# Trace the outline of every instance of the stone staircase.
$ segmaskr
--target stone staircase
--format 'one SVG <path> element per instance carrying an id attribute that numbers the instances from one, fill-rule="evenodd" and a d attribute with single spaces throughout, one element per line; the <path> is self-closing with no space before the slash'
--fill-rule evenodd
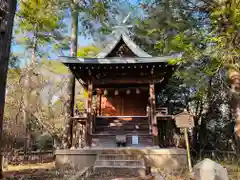
<path id="1" fill-rule="evenodd" d="M 139 159 L 141 158 L 137 155 L 129 154 L 98 154 L 94 166 L 94 172 L 99 173 L 105 173 L 109 172 L 114 173 L 114 174 L 119 176 L 123 175 L 140 176 L 145 176 L 146 174 L 146 169 L 145 164 L 143 159 Z"/>

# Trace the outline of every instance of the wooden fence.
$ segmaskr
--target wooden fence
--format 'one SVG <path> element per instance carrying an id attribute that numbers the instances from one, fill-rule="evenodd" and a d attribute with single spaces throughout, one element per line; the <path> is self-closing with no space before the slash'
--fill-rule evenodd
<path id="1" fill-rule="evenodd" d="M 25 156 L 24 152 L 19 152 L 7 155 L 6 158 L 8 164 L 16 165 L 19 164 L 28 164 L 41 163 L 45 163 L 54 161 L 54 151 L 30 151 L 32 152 L 28 152 Z"/>
<path id="2" fill-rule="evenodd" d="M 201 151 L 200 156 L 199 154 L 200 159 L 208 158 L 219 162 L 219 161 L 226 162 L 238 162 L 239 160 L 235 151 L 225 151 L 213 150 L 211 151 Z"/>

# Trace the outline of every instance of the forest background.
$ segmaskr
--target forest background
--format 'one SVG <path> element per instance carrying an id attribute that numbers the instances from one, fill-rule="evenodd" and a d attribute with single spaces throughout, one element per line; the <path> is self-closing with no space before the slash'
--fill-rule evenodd
<path id="1" fill-rule="evenodd" d="M 240 62 L 239 57 L 240 45 L 240 0 L 171 0 L 119 1 L 115 0 L 107 1 L 79 1 L 59 0 L 55 1 L 43 0 L 22 0 L 18 2 L 13 31 L 12 50 L 8 74 L 4 120 L 4 128 L 6 148 L 10 150 L 21 149 L 45 149 L 52 148 L 53 139 L 56 146 L 68 146 L 63 144 L 64 134 L 67 124 L 65 115 L 70 106 L 66 106 L 72 91 L 74 81 L 72 76 L 64 66 L 58 62 L 58 57 L 62 55 L 85 57 L 93 56 L 99 52 L 109 43 L 108 35 L 115 30 L 131 12 L 126 26 L 131 25 L 128 29 L 129 35 L 139 46 L 149 53 L 156 56 L 167 55 L 174 53 L 182 53 L 181 65 L 167 86 L 157 97 L 159 105 L 169 107 L 172 114 L 177 114 L 186 108 L 194 114 L 195 126 L 192 132 L 192 149 L 196 152 L 203 150 L 214 150 L 239 151 L 240 119 Z M 82 109 L 84 105 L 86 94 L 78 83 L 76 89 L 76 102 Z M 177 63 L 174 59 L 171 63 Z"/>

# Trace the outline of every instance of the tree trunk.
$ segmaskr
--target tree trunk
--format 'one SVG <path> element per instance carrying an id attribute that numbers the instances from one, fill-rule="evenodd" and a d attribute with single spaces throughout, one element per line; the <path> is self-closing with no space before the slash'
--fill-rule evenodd
<path id="1" fill-rule="evenodd" d="M 72 146 L 73 126 L 72 128 L 73 124 L 71 117 L 73 117 L 74 113 L 75 86 L 75 76 L 71 73 L 67 87 L 67 94 L 68 92 L 66 107 L 65 105 L 66 110 L 64 111 L 66 112 L 65 117 L 65 128 L 63 140 L 64 141 L 63 144 L 64 148 L 69 148 Z M 77 53 L 78 35 L 78 13 L 76 9 L 77 9 L 75 4 L 72 4 L 71 7 L 71 11 L 72 27 L 71 46 L 70 52 L 70 56 L 75 57 L 76 57 Z"/>
<path id="2" fill-rule="evenodd" d="M 207 131 L 208 116 L 209 118 L 212 112 L 213 114 L 212 102 L 213 104 L 212 99 L 212 83 L 213 75 L 212 77 L 208 77 L 210 78 L 208 82 L 207 97 L 207 111 L 205 117 L 202 118 L 201 121 L 199 132 L 199 138 L 200 148 L 200 152 L 205 149 L 208 144 L 208 140 L 207 136 L 208 130 Z"/>
<path id="3" fill-rule="evenodd" d="M 27 159 L 28 155 L 28 151 L 30 150 L 31 146 L 31 132 L 30 113 L 31 109 L 29 108 L 31 107 L 30 103 L 29 98 L 33 89 L 32 84 L 32 78 L 36 69 L 37 49 L 37 32 L 35 29 L 34 34 L 32 40 L 32 53 L 30 65 L 26 63 L 26 71 L 24 71 L 25 75 L 23 94 L 24 100 L 23 116 L 25 125 L 25 133 L 24 152 L 24 158 Z"/>
<path id="4" fill-rule="evenodd" d="M 238 156 L 240 153 L 240 72 L 239 72 L 235 70 L 229 70 L 229 79 L 231 91 L 232 99 L 232 108 L 233 116 L 235 120 L 235 127 L 234 129 L 235 133 L 236 149 Z"/>
<path id="5" fill-rule="evenodd" d="M 200 130 L 199 122 L 202 117 L 203 109 L 203 98 L 199 100 L 198 100 L 197 104 L 196 113 L 194 117 L 194 126 L 193 130 L 192 143 L 193 148 L 194 152 L 193 150 L 193 155 L 199 155 L 200 151 L 200 146 L 199 139 L 198 135 L 199 137 L 199 128 Z"/>
<path id="6" fill-rule="evenodd" d="M 28 151 L 30 147 L 30 139 L 29 116 L 29 105 L 30 83 L 30 77 L 31 77 L 29 73 L 29 68 L 27 64 L 26 63 L 26 68 L 23 72 L 24 81 L 23 88 L 22 93 L 23 91 L 23 103 L 22 112 L 23 120 L 25 127 L 25 131 L 24 148 L 24 159 L 27 160 L 28 155 Z"/>
<path id="7" fill-rule="evenodd" d="M 61 137 L 60 137 L 52 130 L 53 129 L 48 126 L 50 125 L 46 125 L 41 119 L 41 117 L 40 117 L 35 114 L 31 114 L 31 116 L 33 116 L 37 122 L 43 129 L 45 131 L 50 134 L 54 141 L 54 146 L 55 148 L 59 148 L 63 146 L 62 145 Z"/>
<path id="8" fill-rule="evenodd" d="M 10 52 L 11 41 L 13 24 L 16 8 L 16 0 L 1 0 L 0 3 L 0 73 L 1 71 L 0 80 L 0 142 L 3 140 L 3 127 L 4 111 L 6 82 Z M 3 175 L 3 163 L 2 165 L 3 157 L 3 152 L 4 144 L 0 143 L 0 147 L 1 148 L 0 155 L 0 179 L 2 179 Z"/>

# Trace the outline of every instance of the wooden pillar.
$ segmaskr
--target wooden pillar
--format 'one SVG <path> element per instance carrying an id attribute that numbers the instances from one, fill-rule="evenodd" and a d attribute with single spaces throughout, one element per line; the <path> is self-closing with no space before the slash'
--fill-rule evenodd
<path id="1" fill-rule="evenodd" d="M 155 91 L 155 87 L 154 83 L 150 83 L 149 89 L 150 97 L 150 104 L 152 119 L 152 124 L 156 124 L 155 112 L 156 106 Z"/>
<path id="2" fill-rule="evenodd" d="M 79 137 L 78 133 L 79 133 L 78 127 L 78 123 L 76 119 L 74 121 L 73 119 L 72 126 L 72 147 L 77 148 L 78 146 L 78 141 Z"/>
<path id="3" fill-rule="evenodd" d="M 99 101 L 99 115 L 102 115 L 102 107 L 101 109 L 102 105 L 102 94 L 100 94 Z"/>
<path id="4" fill-rule="evenodd" d="M 91 147 L 91 133 L 92 117 L 93 117 L 92 112 L 93 114 L 92 109 L 92 95 L 93 87 L 92 80 L 89 80 L 88 83 L 88 97 L 87 112 L 87 116 L 86 131 L 85 130 L 86 136 L 86 145 L 90 147 Z"/>
<path id="5" fill-rule="evenodd" d="M 151 116 L 151 111 L 149 106 L 147 106 L 146 111 L 148 119 L 149 131 L 150 134 L 152 134 L 152 129 Z"/>
<path id="6" fill-rule="evenodd" d="M 70 147 L 74 146 L 73 145 L 74 128 L 74 123 L 72 117 L 74 117 L 75 113 L 75 92 L 76 84 L 75 84 L 76 82 L 75 75 L 72 80 L 72 87 L 73 85 L 72 89 L 71 98 L 70 98 L 71 100 L 70 105 L 71 103 L 70 109 L 71 107 L 71 112 L 70 116 L 71 116 L 69 121 L 70 131 L 69 133 L 70 137 Z"/>
<path id="7" fill-rule="evenodd" d="M 154 145 L 158 145 L 158 138 L 157 134 L 158 134 L 156 131 L 157 126 L 156 115 L 155 111 L 156 107 L 155 89 L 155 85 L 152 81 L 149 85 L 149 94 L 150 108 L 151 124 L 153 132 L 153 143 Z"/>
<path id="8" fill-rule="evenodd" d="M 101 107 L 101 94 L 100 89 L 95 90 L 97 91 L 96 105 L 96 115 L 100 115 Z"/>
<path id="9" fill-rule="evenodd" d="M 190 149 L 188 135 L 188 129 L 186 128 L 184 128 L 184 133 L 186 145 L 187 153 L 188 162 L 189 172 L 192 172 L 192 166 L 191 162 Z"/>

